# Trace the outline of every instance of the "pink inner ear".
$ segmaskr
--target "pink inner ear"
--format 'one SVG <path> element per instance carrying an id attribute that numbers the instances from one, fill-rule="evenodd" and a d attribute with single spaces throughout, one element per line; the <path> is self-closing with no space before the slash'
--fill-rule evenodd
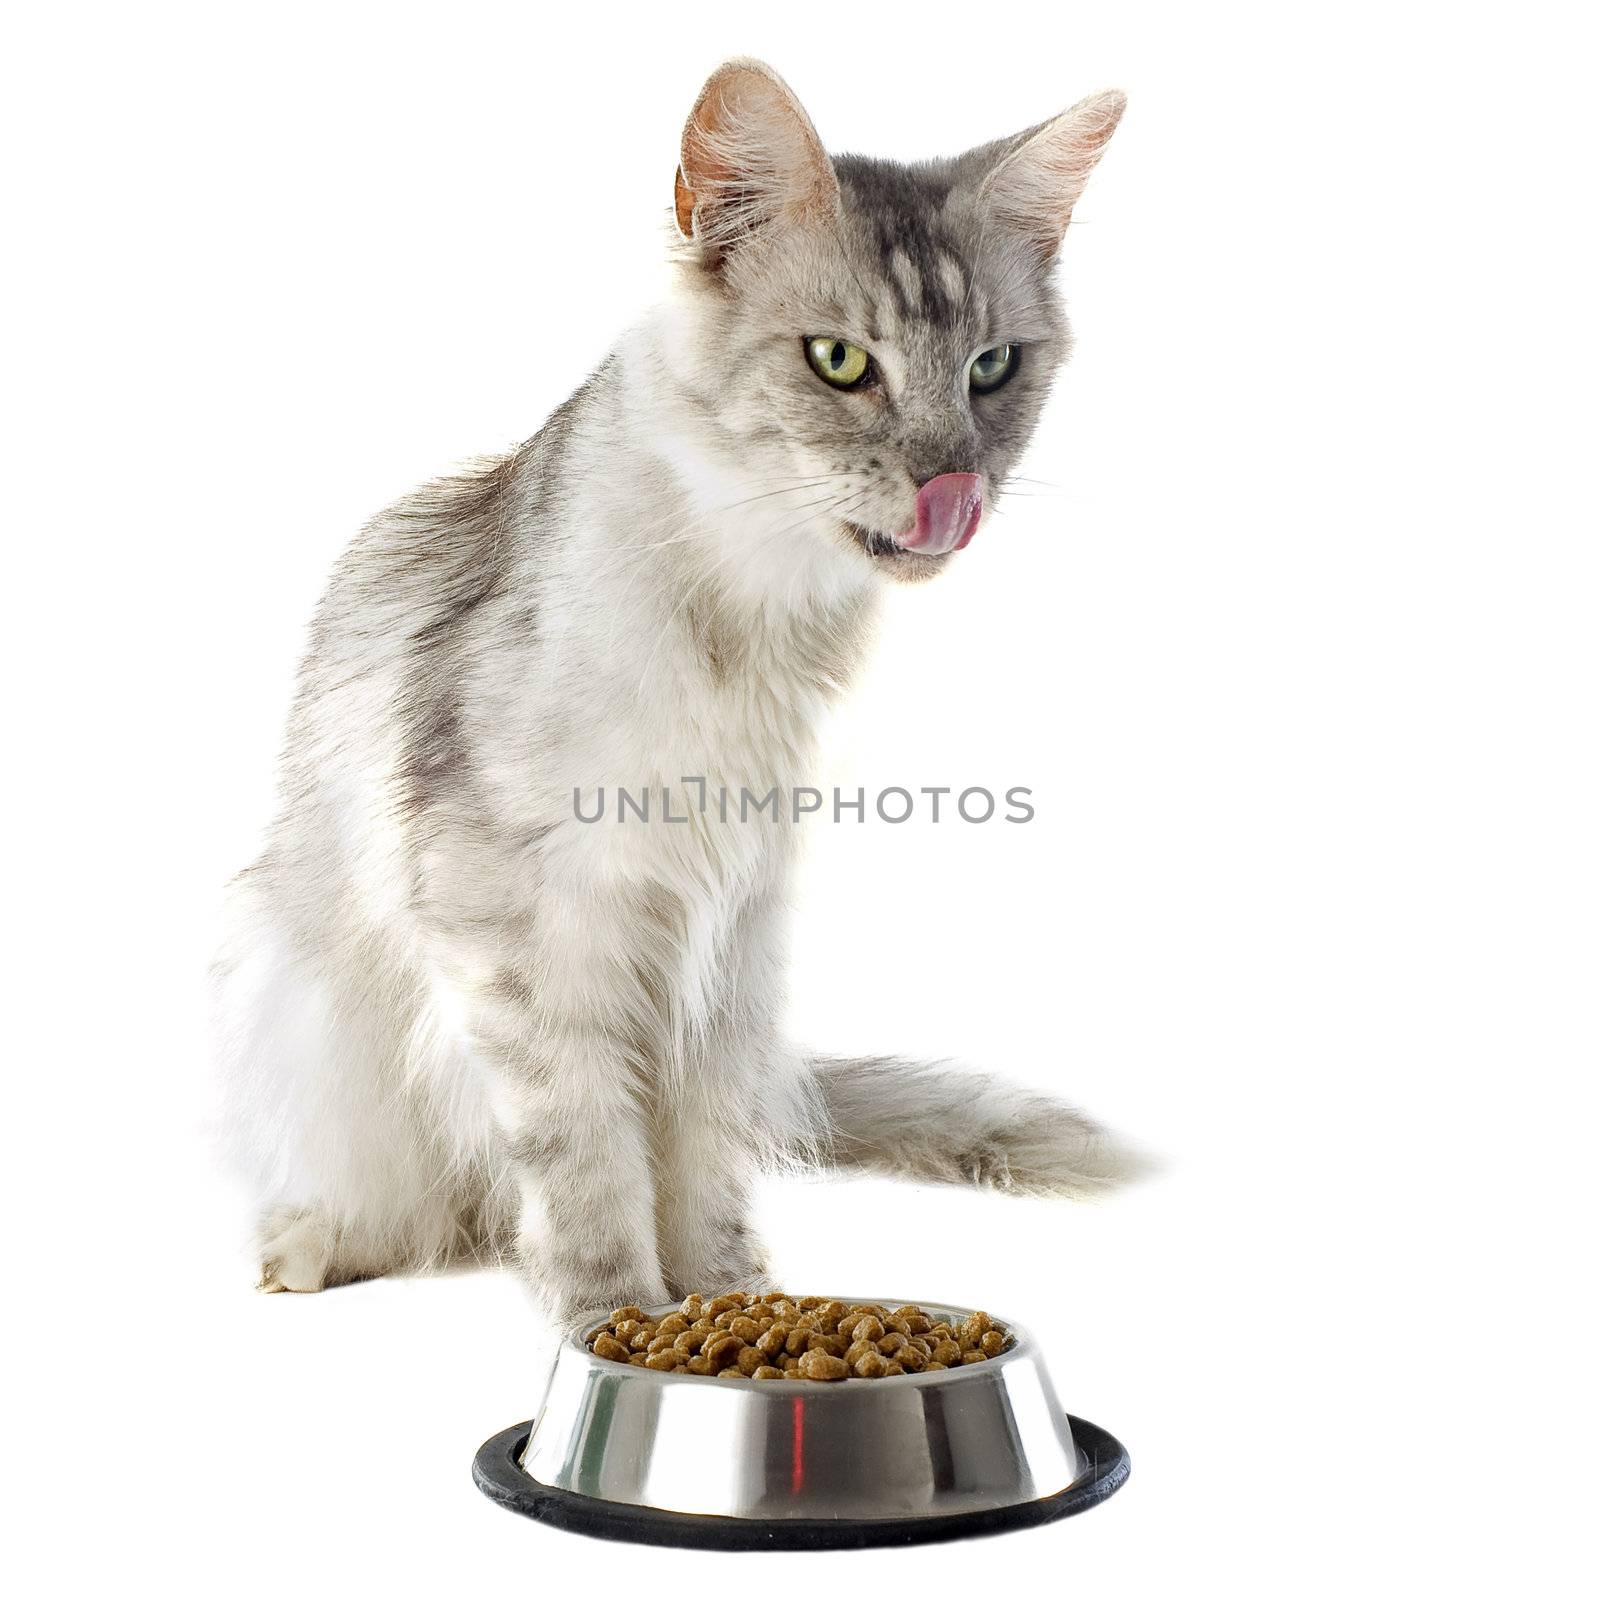
<path id="1" fill-rule="evenodd" d="M 1055 253 L 1079 199 L 1125 109 L 1126 97 L 1119 91 L 1107 91 L 1084 100 L 1036 131 L 1001 161 L 984 183 L 984 196 L 999 218 L 1032 237 L 1047 256 Z"/>
<path id="2" fill-rule="evenodd" d="M 685 127 L 675 194 L 675 213 L 680 231 L 719 252 L 782 216 L 800 217 L 836 201 L 837 187 L 831 165 L 804 110 L 778 75 L 758 62 L 736 60 L 719 69 L 705 85 Z"/>
<path id="3" fill-rule="evenodd" d="M 685 238 L 691 238 L 693 234 L 693 220 L 695 197 L 685 180 L 681 164 L 676 172 L 675 187 L 675 215 L 678 228 Z"/>

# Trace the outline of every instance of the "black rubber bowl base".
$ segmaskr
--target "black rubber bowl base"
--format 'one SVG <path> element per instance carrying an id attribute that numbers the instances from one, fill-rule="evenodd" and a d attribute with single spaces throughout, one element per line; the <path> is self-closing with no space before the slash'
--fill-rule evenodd
<path id="1" fill-rule="evenodd" d="M 473 1464 L 473 1479 L 483 1493 L 505 1508 L 563 1530 L 594 1537 L 661 1546 L 731 1550 L 843 1549 L 909 1545 L 992 1534 L 1043 1524 L 1083 1512 L 1110 1497 L 1126 1480 L 1131 1469 L 1127 1452 L 1112 1435 L 1090 1423 L 1070 1417 L 1073 1435 L 1089 1466 L 1073 1484 L 1053 1496 L 1008 1507 L 933 1517 L 897 1519 L 753 1519 L 671 1512 L 607 1501 L 546 1486 L 525 1473 L 518 1463 L 532 1426 L 525 1421 L 494 1435 L 479 1449 Z"/>

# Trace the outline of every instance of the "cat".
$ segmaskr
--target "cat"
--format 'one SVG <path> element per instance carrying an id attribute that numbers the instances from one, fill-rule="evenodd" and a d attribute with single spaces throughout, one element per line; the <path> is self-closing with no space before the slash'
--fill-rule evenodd
<path id="1" fill-rule="evenodd" d="M 949 159 L 910 165 L 826 153 L 798 99 L 764 63 L 734 59 L 710 76 L 687 119 L 673 193 L 674 288 L 531 439 L 513 452 L 422 488 L 374 519 L 341 557 L 312 624 L 281 759 L 280 809 L 261 858 L 230 885 L 215 977 L 216 1023 L 234 1155 L 260 1196 L 260 1287 L 294 1292 L 455 1262 L 511 1260 L 553 1317 L 773 1281 L 749 1209 L 762 1170 L 789 1163 L 1047 1195 L 1095 1194 L 1136 1174 L 1142 1159 L 1081 1114 L 1033 1091 L 938 1063 L 806 1056 L 779 1036 L 793 821 L 695 813 L 689 779 L 737 793 L 792 789 L 809 777 L 818 722 L 863 657 L 880 593 L 942 573 L 975 536 L 1028 440 L 1070 337 L 1051 274 L 1070 215 L 1124 108 L 1120 93 L 1099 94 L 1031 130 Z M 687 824 L 584 825 L 573 798 L 601 789 L 673 788 Z"/>

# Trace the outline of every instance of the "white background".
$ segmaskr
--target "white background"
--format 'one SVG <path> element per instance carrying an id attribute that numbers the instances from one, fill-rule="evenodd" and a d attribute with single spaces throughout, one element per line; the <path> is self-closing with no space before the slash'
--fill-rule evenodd
<path id="1" fill-rule="evenodd" d="M 807 4 L 779 8 L 490 6 L 48 7 L 3 25 L 6 809 L 10 1008 L 5 1076 L 7 1565 L 25 1593 L 362 1594 L 614 1593 L 766 1581 L 1154 1595 L 1578 1594 L 1592 1506 L 1596 903 L 1595 131 L 1577 7 Z M 815 828 L 793 985 L 795 1030 L 816 1045 L 948 1052 L 1052 1086 L 1169 1156 L 1169 1176 L 1106 1206 L 1072 1209 L 854 1184 L 773 1189 L 765 1222 L 790 1284 L 977 1302 L 1043 1327 L 1065 1402 L 1124 1438 L 1136 1463 L 1128 1489 L 1088 1517 L 998 1542 L 825 1557 L 718 1557 L 600 1545 L 521 1523 L 476 1494 L 467 1467 L 481 1438 L 532 1411 L 542 1378 L 539 1324 L 509 1278 L 382 1282 L 318 1297 L 256 1297 L 240 1205 L 207 1156 L 200 989 L 220 883 L 250 858 L 270 810 L 272 763 L 305 622 L 333 557 L 364 517 L 427 475 L 530 434 L 657 290 L 677 129 L 706 70 L 743 51 L 779 66 L 831 145 L 912 159 L 992 139 L 1113 84 L 1132 101 L 1062 258 L 1080 344 L 1024 470 L 1054 486 L 1009 505 L 945 582 L 896 597 L 876 670 L 833 739 L 833 778 L 858 783 L 1031 785 L 1032 824 Z"/>

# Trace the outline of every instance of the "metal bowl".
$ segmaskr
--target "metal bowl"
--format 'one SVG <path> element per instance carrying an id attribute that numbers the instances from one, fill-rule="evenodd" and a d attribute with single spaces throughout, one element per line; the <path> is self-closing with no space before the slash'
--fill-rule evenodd
<path id="1" fill-rule="evenodd" d="M 516 1510 L 583 1531 L 660 1542 L 750 1547 L 901 1542 L 975 1532 L 1069 1514 L 1114 1493 L 1128 1473 L 1127 1457 L 1114 1438 L 1064 1413 L 1034 1339 L 1014 1321 L 996 1318 L 1013 1341 L 999 1357 L 950 1370 L 834 1382 L 727 1379 L 661 1372 L 595 1357 L 576 1331 L 560 1345 L 537 1419 L 499 1434 L 480 1451 L 474 1475 L 485 1492 Z M 953 1322 L 971 1314 L 967 1309 L 921 1301 L 924 1311 Z M 653 1317 L 677 1307 L 648 1308 Z"/>

